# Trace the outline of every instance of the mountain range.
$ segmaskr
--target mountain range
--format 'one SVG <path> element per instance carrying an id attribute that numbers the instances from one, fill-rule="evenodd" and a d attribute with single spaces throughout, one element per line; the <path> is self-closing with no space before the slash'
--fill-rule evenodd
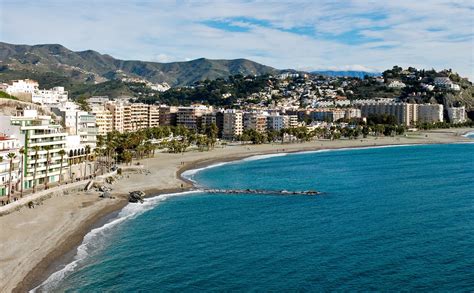
<path id="1" fill-rule="evenodd" d="M 381 72 L 377 72 L 357 71 L 341 71 L 327 70 L 323 70 L 321 71 L 311 71 L 310 73 L 318 75 L 332 76 L 335 77 L 355 77 L 363 79 L 366 75 L 369 76 L 381 76 L 382 74 Z"/>
<path id="2" fill-rule="evenodd" d="M 68 87 L 79 84 L 95 84 L 113 80 L 130 79 L 140 79 L 155 83 L 166 83 L 172 86 L 186 86 L 205 79 L 213 80 L 217 78 L 226 78 L 230 75 L 240 74 L 249 75 L 276 74 L 282 72 L 297 72 L 293 70 L 280 70 L 245 59 L 221 60 L 216 60 L 201 58 L 189 61 L 164 63 L 133 60 L 122 60 L 92 50 L 80 51 L 73 51 L 59 44 L 25 45 L 19 45 L 0 42 L 0 81 L 6 81 L 14 79 L 31 78 L 39 81 L 41 87 L 48 88 L 53 86 L 62 85 Z M 345 76 L 362 78 L 366 75 L 372 76 L 381 74 L 361 71 L 315 71 L 310 73 L 332 76 Z"/>
<path id="3" fill-rule="evenodd" d="M 223 60 L 215 60 L 200 58 L 192 61 L 164 63 L 140 61 L 136 60 L 120 60 L 106 54 L 101 54 L 93 50 L 79 51 L 73 51 L 59 44 L 30 45 L 17 45 L 0 42 L 0 79 L 4 80 L 29 77 L 41 80 L 46 75 L 50 76 L 49 80 L 57 80 L 68 83 L 83 82 L 98 83 L 119 78 L 136 78 L 145 80 L 155 83 L 161 83 L 165 82 L 172 86 L 178 86 L 189 85 L 196 81 L 208 79 L 224 78 L 237 74 L 248 75 L 275 74 L 280 70 L 245 59 Z"/>

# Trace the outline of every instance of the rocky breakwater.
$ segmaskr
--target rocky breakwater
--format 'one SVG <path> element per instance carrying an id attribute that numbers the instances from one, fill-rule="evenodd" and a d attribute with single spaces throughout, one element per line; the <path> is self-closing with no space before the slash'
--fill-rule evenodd
<path id="1" fill-rule="evenodd" d="M 132 203 L 138 203 L 138 202 L 142 203 L 144 202 L 144 198 L 145 194 L 143 191 L 131 191 L 133 192 L 129 192 L 128 199 L 129 202 Z"/>

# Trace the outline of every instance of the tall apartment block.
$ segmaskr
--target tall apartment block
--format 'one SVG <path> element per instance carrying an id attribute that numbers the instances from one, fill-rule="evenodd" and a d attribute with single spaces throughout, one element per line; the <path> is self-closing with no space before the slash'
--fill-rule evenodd
<path id="1" fill-rule="evenodd" d="M 375 114 L 379 115 L 383 114 L 392 115 L 397 119 L 397 123 L 402 124 L 409 126 L 412 126 L 416 124 L 418 120 L 418 104 L 400 103 L 375 103 L 373 104 L 366 104 L 360 105 L 361 113 L 363 117 L 367 117 L 371 114 Z"/>
<path id="2" fill-rule="evenodd" d="M 223 124 L 222 137 L 223 139 L 232 140 L 243 133 L 243 113 L 235 110 L 228 110 L 223 113 Z"/>
<path id="3" fill-rule="evenodd" d="M 25 189 L 31 188 L 35 185 L 43 184 L 48 179 L 48 183 L 59 181 L 61 158 L 59 151 L 66 148 L 66 141 L 67 133 L 64 132 L 62 126 L 55 123 L 51 116 L 39 116 L 36 110 L 23 110 L 23 112 L 16 116 L 0 116 L 0 132 L 18 138 L 23 145 L 25 150 L 25 157 L 23 165 L 24 177 L 23 181 Z M 67 167 L 67 161 L 65 156 L 62 163 L 63 167 Z M 38 146 L 38 153 L 34 148 Z"/>

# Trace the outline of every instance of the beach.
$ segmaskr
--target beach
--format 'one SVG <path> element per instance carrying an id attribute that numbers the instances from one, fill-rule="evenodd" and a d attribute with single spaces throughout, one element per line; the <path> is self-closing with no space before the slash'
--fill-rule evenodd
<path id="1" fill-rule="evenodd" d="M 155 157 L 138 161 L 142 167 L 124 172 L 122 178 L 112 185 L 112 194 L 116 199 L 100 199 L 97 192 L 83 192 L 54 197 L 46 200 L 43 204 L 32 209 L 24 208 L 19 211 L 0 217 L 0 225 L 2 229 L 0 236 L 0 248 L 2 252 L 0 260 L 0 280 L 3 290 L 23 292 L 38 285 L 53 272 L 57 264 L 57 260 L 74 250 L 81 242 L 85 234 L 93 228 L 100 220 L 127 205 L 125 195 L 130 191 L 141 190 L 150 195 L 187 190 L 192 187 L 191 182 L 181 179 L 180 174 L 186 170 L 194 169 L 220 162 L 236 160 L 250 156 L 279 153 L 285 153 L 326 149 L 365 147 L 396 145 L 468 142 L 473 140 L 461 135 L 473 129 L 447 129 L 413 133 L 409 133 L 405 136 L 360 138 L 355 140 L 320 140 L 304 143 L 252 145 L 230 145 L 216 148 L 208 152 L 190 151 L 183 154 L 155 153 Z"/>

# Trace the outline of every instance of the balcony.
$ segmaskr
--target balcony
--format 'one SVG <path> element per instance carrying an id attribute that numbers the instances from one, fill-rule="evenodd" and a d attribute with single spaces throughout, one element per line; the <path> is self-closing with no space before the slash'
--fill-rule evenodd
<path id="1" fill-rule="evenodd" d="M 45 138 L 67 136 L 67 133 L 61 132 L 54 132 L 42 133 L 38 133 L 34 132 L 36 133 L 34 134 L 29 137 L 30 139 L 41 138 Z"/>
<path id="2" fill-rule="evenodd" d="M 60 141 L 53 141 L 41 142 L 35 143 L 31 142 L 29 145 L 29 147 L 39 146 L 39 147 L 43 146 L 64 145 L 65 147 L 66 141 L 62 140 L 58 140 Z"/>

